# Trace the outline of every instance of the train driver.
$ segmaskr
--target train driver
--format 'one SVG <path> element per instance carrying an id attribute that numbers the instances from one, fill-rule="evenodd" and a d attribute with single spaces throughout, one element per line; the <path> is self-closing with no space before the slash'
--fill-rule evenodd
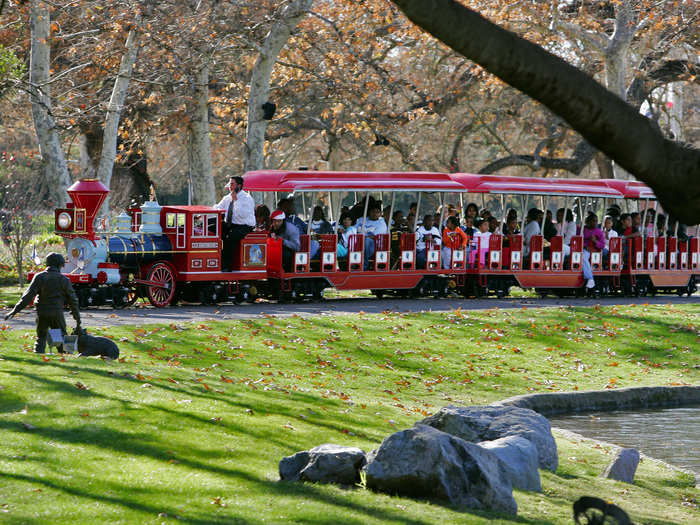
<path id="1" fill-rule="evenodd" d="M 249 193 L 243 190 L 243 178 L 239 176 L 232 176 L 225 187 L 229 191 L 214 208 L 226 211 L 222 225 L 222 238 L 223 242 L 222 259 L 222 271 L 231 271 L 233 262 L 233 256 L 241 241 L 256 226 L 255 205 L 253 198 Z"/>

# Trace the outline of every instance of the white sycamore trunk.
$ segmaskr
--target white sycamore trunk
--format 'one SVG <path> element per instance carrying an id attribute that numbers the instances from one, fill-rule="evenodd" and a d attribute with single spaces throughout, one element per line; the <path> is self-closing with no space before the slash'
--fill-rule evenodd
<path id="1" fill-rule="evenodd" d="M 209 112 L 209 91 L 208 87 L 209 81 L 209 70 L 207 65 L 203 65 L 198 73 L 196 84 L 196 110 L 190 129 L 190 160 L 191 204 L 212 205 L 216 199 L 211 153 L 208 112 Z"/>
<path id="2" fill-rule="evenodd" d="M 116 154 L 119 124 L 124 101 L 125 100 L 133 69 L 139 50 L 139 44 L 138 25 L 141 18 L 137 16 L 133 28 L 128 34 L 125 46 L 125 52 L 122 58 L 117 76 L 107 109 L 103 133 L 102 151 L 97 172 L 97 176 L 108 189 L 110 186 Z M 102 208 L 103 215 L 107 215 L 109 211 L 109 194 Z"/>
<path id="3" fill-rule="evenodd" d="M 269 100 L 271 74 L 279 54 L 298 24 L 311 8 L 314 0 L 292 0 L 282 11 L 280 17 L 271 29 L 264 42 L 252 71 L 250 85 L 246 142 L 246 152 L 244 166 L 244 172 L 264 168 L 264 153 L 265 135 L 268 121 L 263 119 L 263 112 L 262 105 Z"/>
<path id="4" fill-rule="evenodd" d="M 54 120 L 51 114 L 50 77 L 50 17 L 48 5 L 41 0 L 32 0 L 30 19 L 31 43 L 30 76 L 30 87 L 32 114 L 34 125 L 38 140 L 44 178 L 51 206 L 64 206 L 67 199 L 66 191 L 72 182 Z"/>

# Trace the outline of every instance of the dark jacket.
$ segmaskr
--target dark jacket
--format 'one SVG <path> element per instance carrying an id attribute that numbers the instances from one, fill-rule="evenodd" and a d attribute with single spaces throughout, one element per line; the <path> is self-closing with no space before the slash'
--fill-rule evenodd
<path id="1" fill-rule="evenodd" d="M 61 274 L 58 268 L 51 266 L 45 270 L 36 274 L 33 279 L 30 285 L 14 308 L 12 313 L 16 313 L 27 307 L 37 295 L 36 308 L 38 314 L 59 312 L 63 310 L 64 304 L 68 305 L 75 320 L 79 323 L 80 319 L 78 301 L 77 297 L 68 278 Z"/>

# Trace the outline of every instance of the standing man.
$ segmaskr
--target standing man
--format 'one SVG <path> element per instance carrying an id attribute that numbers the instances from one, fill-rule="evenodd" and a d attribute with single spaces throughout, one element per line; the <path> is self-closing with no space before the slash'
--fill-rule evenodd
<path id="1" fill-rule="evenodd" d="M 222 259 L 222 271 L 231 271 L 233 264 L 233 256 L 241 241 L 256 226 L 255 211 L 255 204 L 251 195 L 243 190 L 243 178 L 239 176 L 232 176 L 225 187 L 229 192 L 214 208 L 226 211 L 222 225 L 222 238 L 223 242 Z"/>
<path id="2" fill-rule="evenodd" d="M 66 324 L 63 312 L 63 306 L 67 303 L 76 322 L 76 329 L 80 330 L 81 324 L 77 297 L 68 278 L 61 274 L 61 268 L 66 264 L 62 255 L 57 253 L 50 253 L 46 258 L 46 269 L 36 274 L 30 285 L 12 311 L 5 316 L 5 320 L 9 319 L 28 305 L 38 294 L 38 299 L 36 303 L 37 319 L 37 338 L 34 349 L 36 353 L 44 353 L 49 328 L 60 329 L 66 335 Z M 60 353 L 63 349 L 62 345 L 57 348 Z"/>

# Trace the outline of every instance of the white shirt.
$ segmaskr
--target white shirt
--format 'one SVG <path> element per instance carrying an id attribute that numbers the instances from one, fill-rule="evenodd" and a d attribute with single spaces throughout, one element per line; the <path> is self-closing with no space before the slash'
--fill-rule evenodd
<path id="1" fill-rule="evenodd" d="M 356 223 L 356 227 L 359 233 L 366 233 L 368 235 L 375 235 L 384 234 L 388 233 L 388 229 L 384 220 L 381 216 L 379 219 L 373 220 L 369 218 L 364 222 L 363 222 L 362 218 L 358 219 Z M 363 232 L 363 224 L 366 230 Z"/>
<path id="2" fill-rule="evenodd" d="M 474 249 L 483 250 L 489 251 L 489 241 L 492 234 L 490 231 L 482 232 L 477 229 L 472 238 L 472 245 Z"/>
<path id="3" fill-rule="evenodd" d="M 603 230 L 605 240 L 605 244 L 604 249 L 609 251 L 610 239 L 613 238 L 619 237 L 618 233 L 614 229 L 608 230 L 610 231 Z"/>
<path id="4" fill-rule="evenodd" d="M 556 224 L 556 228 L 559 236 L 563 236 L 563 244 L 569 247 L 571 239 L 576 233 L 576 224 L 572 221 L 567 221 L 565 230 L 562 234 L 562 229 L 563 223 Z"/>
<path id="5" fill-rule="evenodd" d="M 233 205 L 230 221 L 232 224 L 243 225 L 254 227 L 256 226 L 255 211 L 255 204 L 254 200 L 250 194 L 242 190 L 237 193 L 237 198 Z M 232 200 L 230 193 L 227 193 L 218 204 L 213 207 L 226 211 L 224 218 L 224 223 L 229 221 L 228 212 L 229 206 Z"/>
<path id="6" fill-rule="evenodd" d="M 523 256 L 528 256 L 530 252 L 530 242 L 532 237 L 541 233 L 539 222 L 535 220 L 531 220 L 533 221 L 528 222 L 523 230 Z"/>
<path id="7" fill-rule="evenodd" d="M 432 226 L 430 230 L 428 230 L 421 224 L 416 230 L 416 250 L 426 250 L 426 244 L 425 239 L 426 235 L 432 235 L 432 242 L 434 247 L 441 245 L 441 239 L 439 231 L 436 226 Z"/>

